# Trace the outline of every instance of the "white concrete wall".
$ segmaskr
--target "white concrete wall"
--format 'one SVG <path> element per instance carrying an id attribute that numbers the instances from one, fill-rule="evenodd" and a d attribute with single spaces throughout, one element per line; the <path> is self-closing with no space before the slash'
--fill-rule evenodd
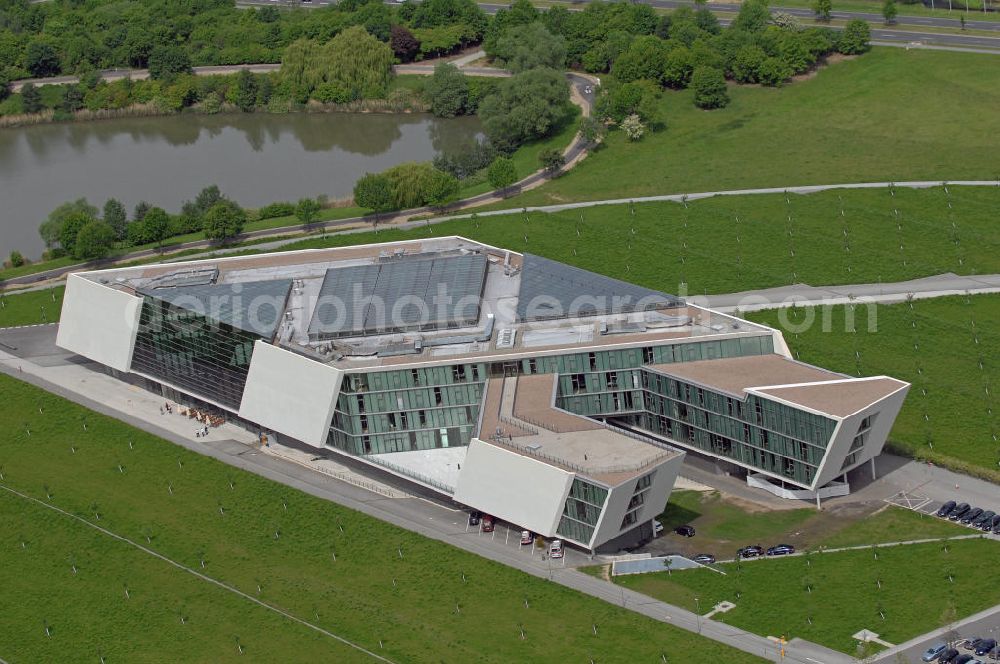
<path id="1" fill-rule="evenodd" d="M 67 280 L 56 344 L 62 348 L 123 372 L 128 371 L 131 363 L 141 310 L 142 298 L 90 280 L 76 274 L 69 274 Z"/>
<path id="2" fill-rule="evenodd" d="M 901 385 L 901 389 L 866 408 L 843 419 L 837 429 L 814 481 L 813 488 L 823 485 L 839 477 L 843 472 L 841 468 L 860 425 L 864 418 L 877 413 L 865 444 L 858 456 L 857 465 L 880 454 L 909 390 L 909 385 Z"/>
<path id="3" fill-rule="evenodd" d="M 662 513 L 667 503 L 683 461 L 683 453 L 654 468 L 654 473 L 651 486 L 647 492 L 644 504 L 640 509 L 636 523 L 626 528 L 627 532 L 642 523 L 650 521 Z M 601 518 L 597 525 L 590 547 L 595 548 L 616 537 L 622 533 L 621 524 L 635 488 L 637 478 L 629 480 L 610 490 Z"/>
<path id="4" fill-rule="evenodd" d="M 555 467 L 533 458 L 474 438 L 471 442 L 457 482 L 454 500 L 546 537 L 554 537 L 575 474 Z"/>
<path id="5" fill-rule="evenodd" d="M 256 341 L 238 416 L 313 446 L 322 447 L 326 442 L 344 372 L 335 368 L 262 341 Z"/>

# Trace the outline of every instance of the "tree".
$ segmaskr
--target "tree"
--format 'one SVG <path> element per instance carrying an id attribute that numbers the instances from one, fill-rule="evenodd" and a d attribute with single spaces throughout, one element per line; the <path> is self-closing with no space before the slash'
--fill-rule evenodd
<path id="1" fill-rule="evenodd" d="M 96 217 L 98 210 L 83 197 L 76 200 L 61 204 L 50 213 L 45 221 L 39 226 L 39 232 L 47 248 L 51 249 L 61 242 L 62 230 L 68 218 L 78 215 L 88 218 Z M 63 245 L 63 249 L 69 249 Z"/>
<path id="2" fill-rule="evenodd" d="M 111 227 L 114 232 L 116 240 L 121 241 L 125 239 L 127 231 L 127 217 L 124 205 L 119 201 L 113 198 L 107 200 L 103 209 L 103 220 Z"/>
<path id="3" fill-rule="evenodd" d="M 39 78 L 55 76 L 61 73 L 61 65 L 57 51 L 52 45 L 46 42 L 36 40 L 29 43 L 24 54 L 24 66 L 32 76 Z"/>
<path id="4" fill-rule="evenodd" d="M 95 220 L 94 217 L 81 211 L 77 211 L 68 215 L 62 223 L 59 233 L 59 243 L 66 252 L 75 255 L 76 253 L 76 244 L 79 233 L 83 228 Z"/>
<path id="5" fill-rule="evenodd" d="M 61 97 L 59 104 L 59 109 L 66 113 L 72 113 L 84 108 L 84 94 L 78 85 L 69 85 L 62 88 Z"/>
<path id="6" fill-rule="evenodd" d="M 832 7 L 832 0 L 814 0 L 812 7 L 816 15 L 817 19 L 828 23 L 831 19 Z"/>
<path id="7" fill-rule="evenodd" d="M 140 201 L 135 207 L 133 213 L 133 221 L 138 222 L 142 222 L 152 206 L 147 201 Z"/>
<path id="8" fill-rule="evenodd" d="M 741 4 L 739 12 L 737 16 L 733 21 L 732 26 L 735 30 L 754 33 L 763 32 L 770 22 L 771 17 L 766 0 L 747 0 Z"/>
<path id="9" fill-rule="evenodd" d="M 321 48 L 314 66 L 322 70 L 321 78 L 323 82 L 336 83 L 351 92 L 352 99 L 365 98 L 383 98 L 387 93 L 392 72 L 393 52 L 389 46 L 375 38 L 360 26 L 353 26 L 344 30 Z"/>
<path id="10" fill-rule="evenodd" d="M 203 225 L 206 238 L 223 241 L 232 238 L 241 233 L 247 220 L 246 212 L 242 208 L 232 201 L 224 200 L 215 204 L 207 210 L 203 218 Z"/>
<path id="11" fill-rule="evenodd" d="M 309 198 L 302 198 L 296 205 L 294 213 L 296 217 L 303 225 L 307 225 L 313 221 L 321 209 L 320 205 L 315 199 Z"/>
<path id="12" fill-rule="evenodd" d="M 546 148 L 539 152 L 539 160 L 540 164 L 545 171 L 551 174 L 558 172 L 562 168 L 565 163 L 565 159 L 562 151 L 556 148 Z"/>
<path id="13" fill-rule="evenodd" d="M 442 63 L 437 65 L 425 88 L 425 93 L 430 102 L 432 113 L 439 117 L 452 117 L 463 113 L 468 102 L 469 86 L 465 75 L 454 65 L 450 63 Z"/>
<path id="14" fill-rule="evenodd" d="M 5 100 L 10 94 L 10 75 L 4 69 L 0 68 L 0 101 Z"/>
<path id="15" fill-rule="evenodd" d="M 691 86 L 694 91 L 694 102 L 697 107 L 704 109 L 712 109 L 725 107 L 730 101 L 723 72 L 719 69 L 711 67 L 701 66 L 695 69 L 692 75 Z"/>
<path id="16" fill-rule="evenodd" d="M 606 134 L 606 126 L 593 117 L 587 116 L 580 119 L 578 130 L 583 140 L 590 146 L 594 146 L 601 142 Z"/>
<path id="17" fill-rule="evenodd" d="M 645 79 L 659 82 L 663 75 L 664 60 L 667 56 L 667 43 L 655 36 L 641 36 L 632 41 L 628 49 L 618 57 L 613 66 L 613 72 L 617 80 L 624 82 L 628 82 Z"/>
<path id="18" fill-rule="evenodd" d="M 21 91 L 22 110 L 26 113 L 38 113 L 44 109 L 44 105 L 42 101 L 40 92 L 34 84 L 27 83 L 22 86 Z"/>
<path id="19" fill-rule="evenodd" d="M 505 191 L 518 181 L 518 176 L 517 171 L 512 159 L 508 157 L 498 157 L 488 169 L 488 179 L 491 186 L 496 190 Z"/>
<path id="20" fill-rule="evenodd" d="M 355 205 L 371 210 L 377 214 L 388 211 L 393 209 L 393 196 L 392 183 L 387 175 L 379 173 L 367 173 L 355 183 L 353 191 Z"/>
<path id="21" fill-rule="evenodd" d="M 434 175 L 426 191 L 425 200 L 426 204 L 435 207 L 441 208 L 456 200 L 457 200 L 460 188 L 458 180 L 453 175 L 434 169 Z"/>
<path id="22" fill-rule="evenodd" d="M 844 54 L 859 54 L 867 52 L 870 48 L 870 28 L 867 22 L 861 19 L 852 19 L 846 25 L 840 36 L 838 43 L 838 50 Z"/>
<path id="23" fill-rule="evenodd" d="M 564 67 L 566 58 L 566 40 L 561 36 L 552 35 L 540 21 L 526 25 L 513 27 L 498 39 L 491 55 L 498 59 L 505 67 L 516 73 L 540 67 L 546 67 L 560 70 Z"/>
<path id="24" fill-rule="evenodd" d="M 114 241 L 115 233 L 109 224 L 98 220 L 92 220 L 80 229 L 73 248 L 73 256 L 80 260 L 94 260 L 105 257 L 110 250 Z"/>
<path id="25" fill-rule="evenodd" d="M 149 242 L 156 243 L 158 247 L 162 247 L 162 243 L 169 235 L 169 230 L 170 220 L 166 211 L 158 207 L 149 207 L 140 220 L 143 242 Z"/>
<path id="26" fill-rule="evenodd" d="M 753 44 L 749 44 L 739 49 L 731 66 L 733 78 L 738 82 L 743 83 L 755 83 L 759 81 L 760 70 L 763 63 L 767 56 L 766 52 L 759 46 Z"/>
<path id="27" fill-rule="evenodd" d="M 235 102 L 242 112 L 251 112 L 256 109 L 258 90 L 258 84 L 255 76 L 248 69 L 241 69 L 237 76 L 236 85 L 236 95 Z"/>
<path id="28" fill-rule="evenodd" d="M 641 139 L 645 132 L 645 127 L 637 114 L 631 114 L 625 118 L 621 124 L 622 129 L 630 141 L 637 141 Z"/>
<path id="29" fill-rule="evenodd" d="M 898 9 L 894 0 L 884 0 L 882 7 L 882 14 L 886 25 L 889 25 L 895 22 L 896 17 L 898 14 Z"/>
<path id="30" fill-rule="evenodd" d="M 12 268 L 22 267 L 26 262 L 23 256 L 20 252 L 16 250 L 11 250 L 9 257 L 9 263 Z"/>
<path id="31" fill-rule="evenodd" d="M 389 43 L 395 56 L 403 63 L 411 62 L 416 56 L 420 48 L 420 43 L 406 27 L 395 25 L 390 28 L 390 39 Z"/>
<path id="32" fill-rule="evenodd" d="M 486 134 L 494 145 L 501 149 L 509 149 L 524 142 L 549 135 L 566 115 L 569 105 L 569 90 L 568 83 L 562 73 L 550 69 L 541 68 L 523 72 L 505 80 L 481 102 L 479 112 Z"/>
<path id="33" fill-rule="evenodd" d="M 165 46 L 161 45 L 153 48 L 149 56 L 148 68 L 150 78 L 155 80 L 164 79 L 170 79 L 179 74 L 191 72 L 191 61 L 187 52 L 182 46 Z"/>

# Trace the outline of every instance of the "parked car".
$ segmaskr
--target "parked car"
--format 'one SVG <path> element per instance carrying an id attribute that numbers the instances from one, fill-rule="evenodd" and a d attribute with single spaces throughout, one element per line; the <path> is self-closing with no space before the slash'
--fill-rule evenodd
<path id="1" fill-rule="evenodd" d="M 975 656 L 984 656 L 990 653 L 997 645 L 997 640 L 990 638 L 989 639 L 985 639 L 975 648 Z"/>
<path id="2" fill-rule="evenodd" d="M 938 642 L 926 650 L 923 654 L 921 658 L 923 662 L 930 662 L 936 660 L 948 647 L 947 643 L 943 642 Z M 955 506 L 953 502 L 951 506 Z"/>
<path id="3" fill-rule="evenodd" d="M 563 545 L 561 540 L 557 539 L 551 542 L 549 549 L 549 554 L 551 558 L 562 558 L 564 554 Z"/>
<path id="4" fill-rule="evenodd" d="M 749 545 L 737 551 L 737 558 L 756 558 L 764 554 L 763 548 L 759 545 Z"/>
<path id="5" fill-rule="evenodd" d="M 696 532 L 694 527 L 689 525 L 682 525 L 675 528 L 674 533 L 687 537 L 691 537 L 695 536 Z"/>
<path id="6" fill-rule="evenodd" d="M 985 523 L 991 528 L 992 526 L 992 519 L 997 513 L 991 510 L 987 510 L 978 516 L 972 523 L 973 526 L 977 528 L 982 528 Z"/>
<path id="7" fill-rule="evenodd" d="M 998 514 L 993 516 L 989 525 L 989 529 L 995 528 L 1000 526 L 1000 514 Z M 988 529 L 985 523 L 984 525 L 984 529 Z"/>
<path id="8" fill-rule="evenodd" d="M 968 650 L 974 650 L 983 639 L 980 637 L 971 637 L 960 641 L 957 647 L 961 649 Z"/>
<path id="9" fill-rule="evenodd" d="M 534 536 L 529 530 L 524 530 L 521 532 L 520 545 L 531 545 L 534 540 Z"/>
<path id="10" fill-rule="evenodd" d="M 961 503 L 954 508 L 948 515 L 948 519 L 952 521 L 957 521 L 965 515 L 970 509 L 970 505 L 967 503 Z"/>
<path id="11" fill-rule="evenodd" d="M 974 659 L 973 655 L 967 654 L 963 654 L 952 660 L 952 664 L 970 664 Z"/>
<path id="12" fill-rule="evenodd" d="M 938 662 L 943 663 L 950 663 L 954 659 L 959 656 L 958 650 L 954 648 L 949 648 L 944 651 L 938 656 Z"/>
<path id="13" fill-rule="evenodd" d="M 767 549 L 766 556 L 779 556 L 793 554 L 795 550 L 794 546 L 785 544 L 778 544 L 780 545 L 773 546 Z"/>
<path id="14" fill-rule="evenodd" d="M 957 504 L 955 500 L 949 500 L 940 507 L 936 513 L 936 516 L 944 518 L 944 517 L 948 517 L 950 513 L 954 510 Z"/>
<path id="15" fill-rule="evenodd" d="M 661 535 L 664 529 L 662 523 L 654 519 L 652 523 L 653 523 L 653 532 L 655 538 Z"/>
<path id="16" fill-rule="evenodd" d="M 469 514 L 468 521 L 468 526 L 474 526 L 479 525 L 481 516 L 479 511 L 474 511 Z"/>
<path id="17" fill-rule="evenodd" d="M 999 522 L 994 525 L 992 530 L 993 534 L 995 534 L 1000 535 L 1000 522 Z"/>
<path id="18" fill-rule="evenodd" d="M 482 532 L 489 533 L 494 531 L 495 524 L 494 523 L 494 518 L 490 515 L 483 515 L 481 521 L 481 528 Z"/>
<path id="19" fill-rule="evenodd" d="M 716 562 L 716 558 L 713 554 L 704 553 L 703 554 L 699 554 L 692 558 L 693 561 L 704 565 L 711 564 Z"/>
<path id="20" fill-rule="evenodd" d="M 983 508 L 974 507 L 967 512 L 959 521 L 963 524 L 969 525 L 983 513 Z"/>

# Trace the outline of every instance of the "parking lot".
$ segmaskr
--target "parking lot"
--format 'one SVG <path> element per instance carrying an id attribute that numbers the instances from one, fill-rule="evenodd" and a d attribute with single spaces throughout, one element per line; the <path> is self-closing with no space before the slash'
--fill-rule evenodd
<path id="1" fill-rule="evenodd" d="M 919 490 L 911 492 L 901 491 L 885 500 L 891 504 L 925 514 L 948 518 L 952 522 L 966 527 L 973 531 L 1000 535 L 1000 514 L 984 507 L 978 507 L 973 500 L 966 500 L 960 492 L 956 492 L 955 497 L 945 501 L 932 499 L 922 494 Z M 960 509 L 961 513 L 957 518 L 953 518 Z"/>

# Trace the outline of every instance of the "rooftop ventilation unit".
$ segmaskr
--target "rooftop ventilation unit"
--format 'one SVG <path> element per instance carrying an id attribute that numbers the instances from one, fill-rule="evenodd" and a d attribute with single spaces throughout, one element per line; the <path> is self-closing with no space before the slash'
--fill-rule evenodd
<path id="1" fill-rule="evenodd" d="M 516 330 L 511 328 L 505 328 L 500 330 L 497 336 L 496 348 L 513 348 L 516 336 Z"/>

